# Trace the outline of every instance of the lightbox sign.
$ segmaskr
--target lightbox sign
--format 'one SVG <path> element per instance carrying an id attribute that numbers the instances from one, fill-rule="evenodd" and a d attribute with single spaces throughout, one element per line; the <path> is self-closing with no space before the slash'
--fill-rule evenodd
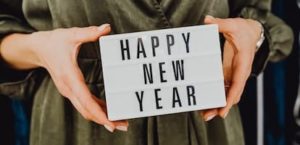
<path id="1" fill-rule="evenodd" d="M 218 29 L 217 25 L 204 25 L 202 26 L 196 26 L 141 32 L 104 36 L 100 38 L 100 46 L 107 107 L 109 120 L 119 120 L 142 117 L 182 112 L 222 107 L 226 105 L 222 67 L 221 54 Z"/>

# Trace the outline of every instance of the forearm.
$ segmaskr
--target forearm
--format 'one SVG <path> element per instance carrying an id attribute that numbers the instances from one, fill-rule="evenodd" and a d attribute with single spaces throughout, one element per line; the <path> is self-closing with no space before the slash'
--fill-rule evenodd
<path id="1" fill-rule="evenodd" d="M 2 41 L 0 45 L 0 53 L 1 57 L 6 64 L 11 67 L 15 69 L 22 70 L 37 68 L 39 63 L 37 60 L 38 60 L 35 55 L 34 56 L 32 50 L 34 43 L 33 37 L 32 35 L 34 34 L 12 34 L 7 36 L 2 40 Z"/>

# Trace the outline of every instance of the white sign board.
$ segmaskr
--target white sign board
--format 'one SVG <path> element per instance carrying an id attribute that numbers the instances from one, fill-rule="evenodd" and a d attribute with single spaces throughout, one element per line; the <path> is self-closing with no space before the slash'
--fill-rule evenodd
<path id="1" fill-rule="evenodd" d="M 100 37 L 100 45 L 107 107 L 109 120 L 119 120 L 142 117 L 182 112 L 213 108 L 223 107 L 226 103 L 224 86 L 222 68 L 221 54 L 218 29 L 217 25 L 206 25 L 202 26 L 197 26 L 178 28 L 150 31 L 124 34 L 106 36 Z"/>

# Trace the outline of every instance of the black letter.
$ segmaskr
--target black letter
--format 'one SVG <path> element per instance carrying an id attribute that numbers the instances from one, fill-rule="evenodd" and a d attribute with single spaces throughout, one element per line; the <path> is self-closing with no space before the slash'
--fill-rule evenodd
<path id="1" fill-rule="evenodd" d="M 174 36 L 170 34 L 168 35 L 167 36 L 167 44 L 168 50 L 168 54 L 171 55 L 171 46 L 175 45 L 174 44 Z"/>
<path id="2" fill-rule="evenodd" d="M 176 104 L 174 103 L 178 103 L 180 108 L 181 107 L 182 107 L 181 101 L 179 96 L 178 91 L 176 87 L 174 87 L 173 90 L 173 105 L 172 106 L 174 109 Z"/>
<path id="3" fill-rule="evenodd" d="M 121 47 L 122 56 L 122 60 L 125 60 L 125 52 L 127 52 L 127 58 L 129 61 L 130 57 L 129 47 L 129 43 L 128 39 L 124 40 L 126 41 L 126 47 L 124 47 L 123 40 L 120 41 Z"/>
<path id="4" fill-rule="evenodd" d="M 144 47 L 143 42 L 141 38 L 138 38 L 137 43 L 137 58 L 140 58 L 140 53 L 142 53 L 144 58 L 146 58 L 146 55 Z"/>
<path id="5" fill-rule="evenodd" d="M 191 104 L 191 97 L 193 100 L 193 105 L 196 105 L 195 91 L 194 86 L 187 86 L 187 90 L 188 102 L 189 107 Z"/>
<path id="6" fill-rule="evenodd" d="M 143 64 L 144 79 L 144 83 L 147 84 L 148 83 L 147 80 L 149 80 L 149 83 L 152 84 L 153 82 L 152 66 L 152 65 L 153 64 L 149 63 L 149 70 L 147 64 Z"/>
<path id="7" fill-rule="evenodd" d="M 137 98 L 139 103 L 140 111 L 141 113 L 143 110 L 143 103 L 142 105 L 144 91 L 141 91 L 141 95 L 140 96 L 138 92 L 135 92 Z"/>
<path id="8" fill-rule="evenodd" d="M 159 45 L 159 40 L 157 36 L 153 36 L 151 37 L 152 47 L 153 57 L 157 56 L 156 55 L 155 48 L 157 48 Z"/>
<path id="9" fill-rule="evenodd" d="M 161 101 L 161 98 L 158 97 L 158 91 L 162 90 L 160 89 L 156 89 L 154 90 L 155 92 L 156 106 L 157 109 L 161 109 L 164 107 L 160 106 L 159 101 Z"/>
<path id="10" fill-rule="evenodd" d="M 183 32 L 182 34 L 183 38 L 186 45 L 186 50 L 188 54 L 189 52 L 189 44 L 190 32 L 187 33 L 187 39 L 186 37 Z"/>
<path id="11" fill-rule="evenodd" d="M 175 77 L 175 80 L 178 81 L 179 73 L 180 75 L 181 80 L 184 80 L 184 61 L 182 60 L 181 59 L 179 63 L 179 60 L 176 60 L 175 62 L 173 61 L 172 60 L 173 69 Z M 176 62 L 176 64 L 174 63 Z"/>
<path id="12" fill-rule="evenodd" d="M 166 62 L 160 62 L 159 65 L 160 78 L 161 82 L 166 82 L 168 81 L 164 79 L 163 74 L 167 71 L 163 70 L 162 65 L 166 64 L 164 63 Z"/>

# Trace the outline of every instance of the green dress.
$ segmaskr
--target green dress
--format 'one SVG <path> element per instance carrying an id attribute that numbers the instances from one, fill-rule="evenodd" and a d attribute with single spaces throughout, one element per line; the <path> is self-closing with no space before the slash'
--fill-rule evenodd
<path id="1" fill-rule="evenodd" d="M 0 0 L 0 39 L 11 33 L 31 33 L 35 31 L 52 30 L 58 28 L 81 27 L 94 25 L 98 26 L 104 23 L 111 23 L 113 34 L 187 26 L 203 24 L 204 15 L 210 15 L 223 18 L 232 17 L 243 17 L 258 20 L 264 25 L 268 44 L 257 52 L 252 72 L 253 76 L 261 71 L 267 60 L 277 61 L 288 55 L 292 47 L 293 38 L 291 29 L 270 12 L 271 0 L 22 0 Z M 77 112 L 69 101 L 60 95 L 49 75 L 44 69 L 37 69 L 24 72 L 16 71 L 9 68 L 0 60 L 0 94 L 22 99 L 33 100 L 30 136 L 30 145 L 244 145 L 244 140 L 242 126 L 238 108 L 234 106 L 226 119 L 216 118 L 208 123 L 196 112 L 190 112 L 129 120 L 130 126 L 128 132 L 120 132 L 110 133 L 102 126 L 86 120 Z M 105 100 L 99 48 L 97 43 L 83 44 L 77 60 L 85 76 L 86 82 L 93 94 Z"/>

